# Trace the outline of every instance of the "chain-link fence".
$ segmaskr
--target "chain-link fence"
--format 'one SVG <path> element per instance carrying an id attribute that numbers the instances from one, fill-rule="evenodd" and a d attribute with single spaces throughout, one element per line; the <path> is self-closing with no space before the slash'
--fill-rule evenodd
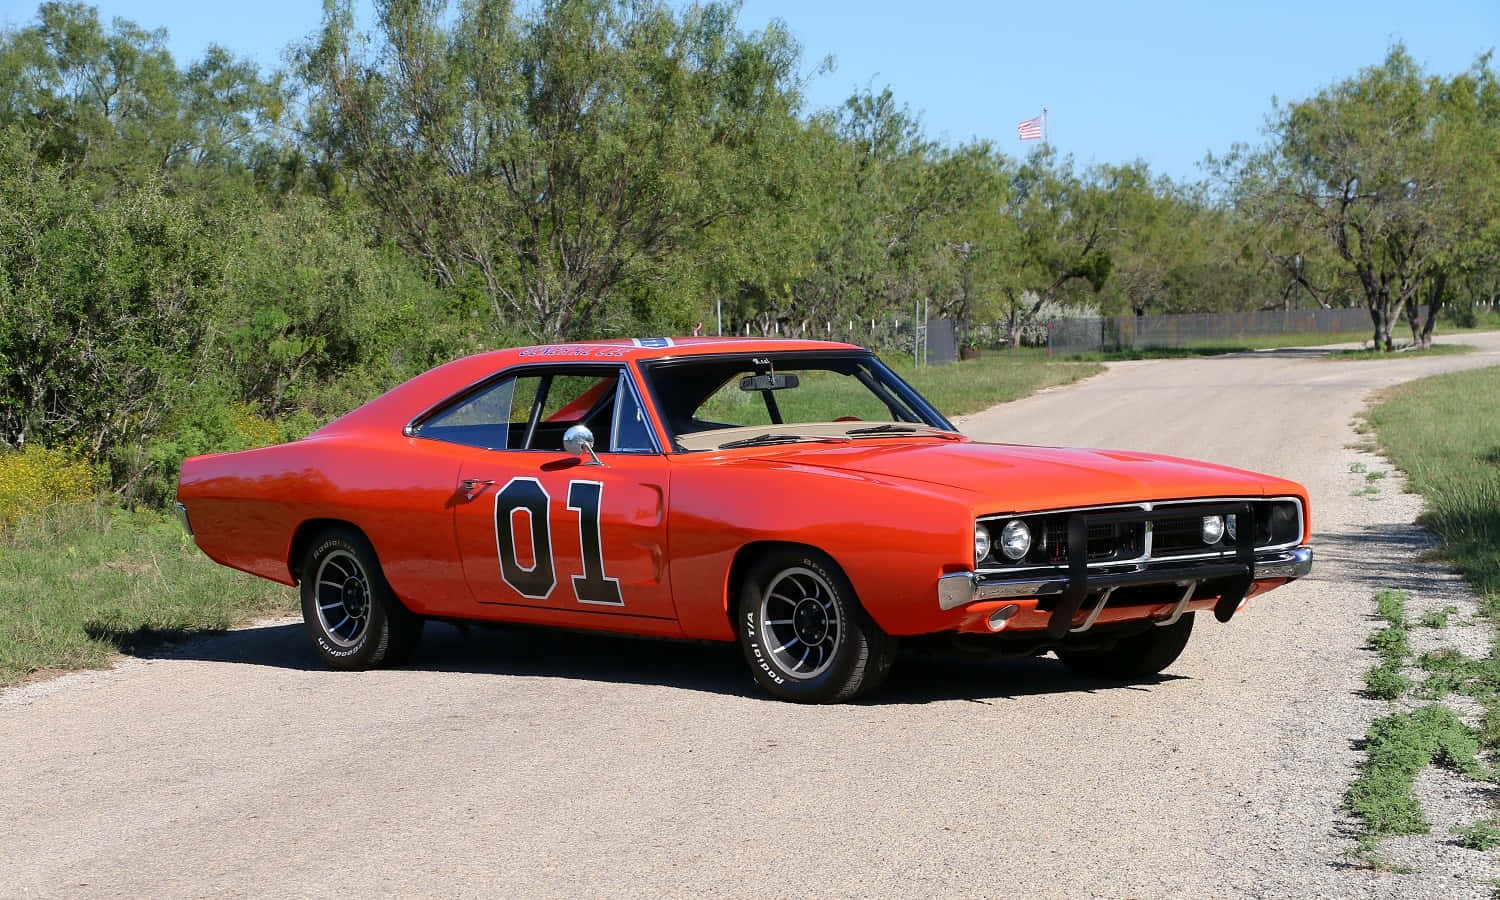
<path id="1" fill-rule="evenodd" d="M 1099 318 L 1058 319 L 1048 323 L 1048 341 L 1053 353 L 1070 354 L 1152 348 L 1184 348 L 1197 346 L 1234 345 L 1249 339 L 1294 334 L 1341 336 L 1371 330 L 1369 312 L 1362 308 L 1247 312 L 1243 313 L 1130 316 Z"/>
<path id="2" fill-rule="evenodd" d="M 1371 329 L 1369 314 L 1364 308 L 1245 312 L 1239 313 L 1066 318 L 1032 322 L 1021 331 L 1023 345 L 1049 346 L 1055 354 L 1074 354 L 1152 348 L 1177 348 L 1239 345 L 1251 339 L 1293 334 L 1327 335 L 1331 338 L 1363 333 Z M 1008 345 L 1012 335 L 1005 321 L 964 323 L 949 319 L 934 319 L 922 324 L 913 318 L 885 317 L 876 319 L 813 322 L 771 323 L 763 329 L 746 324 L 741 330 L 746 336 L 763 332 L 767 336 L 841 340 L 865 346 L 886 354 L 904 354 L 923 363 L 941 365 L 956 360 L 961 345 L 996 348 Z M 918 343 L 925 343 L 925 352 L 918 354 Z"/>

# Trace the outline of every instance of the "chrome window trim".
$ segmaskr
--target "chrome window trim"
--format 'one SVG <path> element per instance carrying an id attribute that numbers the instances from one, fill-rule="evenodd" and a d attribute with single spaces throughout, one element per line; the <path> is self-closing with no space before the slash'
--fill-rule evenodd
<path id="1" fill-rule="evenodd" d="M 576 374 L 580 373 L 555 371 L 571 368 L 598 371 L 615 370 L 620 377 L 629 381 L 636 400 L 644 413 L 646 408 L 630 367 L 619 362 L 597 361 L 582 362 L 571 364 L 555 361 L 550 363 L 524 364 L 491 373 L 446 396 L 409 420 L 402 428 L 402 434 L 409 438 L 430 440 L 457 446 L 467 446 L 477 450 L 488 450 L 492 452 L 551 453 L 556 451 L 501 448 L 483 448 L 422 434 L 419 429 L 429 419 L 448 408 L 469 398 L 506 378 L 521 377 L 534 372 L 554 370 L 550 374 Z M 659 438 L 648 414 L 644 423 L 651 438 L 654 449 L 650 451 L 638 450 L 624 452 L 636 455 L 664 455 Z M 611 445 L 613 447 L 618 416 L 618 402 L 611 418 Z M 605 453 L 620 452 L 611 450 Z"/>
<path id="2" fill-rule="evenodd" d="M 643 455 L 653 454 L 662 455 L 662 450 L 658 437 L 652 424 L 639 390 L 628 367 L 620 366 L 621 377 L 617 382 L 617 395 L 612 416 L 610 448 L 618 448 L 622 405 L 619 401 L 619 393 L 627 387 L 642 417 L 642 424 L 650 439 L 651 449 L 631 449 L 627 450 L 613 449 L 607 452 Z"/>
<path id="3" fill-rule="evenodd" d="M 642 397 L 651 396 L 654 403 L 653 370 L 679 364 L 688 364 L 701 361 L 721 361 L 733 359 L 752 360 L 757 357 L 774 356 L 815 362 L 821 359 L 856 358 L 883 372 L 900 390 L 894 392 L 897 398 L 913 412 L 930 420 L 916 423 L 954 434 L 962 434 L 925 396 L 886 364 L 872 350 L 854 345 L 843 345 L 834 342 L 825 348 L 788 350 L 763 346 L 752 350 L 736 349 L 712 353 L 674 354 L 635 358 L 634 363 L 645 381 L 640 386 Z M 663 417 L 661 434 L 673 443 L 676 437 Z M 673 448 L 672 454 L 712 452 L 708 451 L 691 451 Z M 661 407 L 653 404 L 652 411 L 660 414 Z"/>
<path id="4" fill-rule="evenodd" d="M 1292 541 L 1255 547 L 1255 553 L 1283 551 L 1300 546 L 1305 528 L 1305 511 L 1300 498 L 1293 496 L 1241 497 L 1213 497 L 1041 510 L 978 516 L 976 522 L 981 523 L 1018 518 L 1055 515 L 1076 512 L 1106 512 L 1132 510 L 1153 511 L 1166 507 L 1243 502 L 1294 502 L 1297 510 L 1297 537 Z M 1144 543 L 1145 554 L 1132 559 L 1091 562 L 1087 564 L 1089 570 L 1119 566 L 1144 565 L 1153 562 L 1173 562 L 1232 557 L 1234 552 L 1233 548 L 1202 553 L 1160 556 L 1152 556 L 1152 531 L 1148 520 Z M 1067 565 L 1000 566 L 992 565 L 977 565 L 976 573 L 984 575 L 1017 574 L 1066 571 Z"/>

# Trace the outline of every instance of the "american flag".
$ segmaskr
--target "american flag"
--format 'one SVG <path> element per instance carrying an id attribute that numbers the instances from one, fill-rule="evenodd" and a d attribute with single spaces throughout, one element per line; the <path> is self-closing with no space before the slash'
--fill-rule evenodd
<path id="1" fill-rule="evenodd" d="M 1018 123 L 1017 130 L 1019 139 L 1023 141 L 1041 139 L 1043 135 L 1043 117 L 1039 116 Z"/>

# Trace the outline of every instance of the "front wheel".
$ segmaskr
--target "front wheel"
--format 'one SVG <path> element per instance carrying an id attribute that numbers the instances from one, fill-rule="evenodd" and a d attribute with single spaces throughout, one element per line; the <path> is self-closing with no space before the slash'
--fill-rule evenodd
<path id="1" fill-rule="evenodd" d="M 422 632 L 423 620 L 406 609 L 385 580 L 372 546 L 363 536 L 350 528 L 330 529 L 313 542 L 302 567 L 300 589 L 304 623 L 320 655 L 333 669 L 358 670 L 401 664 L 411 654 Z"/>
<path id="2" fill-rule="evenodd" d="M 1158 674 L 1176 661 L 1183 651 L 1191 635 L 1194 613 L 1187 613 L 1171 626 L 1157 626 L 1143 632 L 1123 638 L 1107 649 L 1070 649 L 1065 647 L 1057 649 L 1057 656 L 1072 670 L 1080 674 L 1122 680 L 1133 680 Z"/>
<path id="3" fill-rule="evenodd" d="M 878 686 L 888 674 L 895 656 L 895 639 L 886 634 L 859 605 L 851 584 L 833 561 L 818 551 L 790 548 L 766 553 L 750 570 L 741 587 L 738 610 L 739 643 L 756 681 L 780 699 L 811 703 L 841 702 Z"/>

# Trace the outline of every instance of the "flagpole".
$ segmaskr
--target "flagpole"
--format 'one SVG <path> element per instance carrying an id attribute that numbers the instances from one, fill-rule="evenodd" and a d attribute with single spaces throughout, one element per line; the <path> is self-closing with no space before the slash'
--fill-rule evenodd
<path id="1" fill-rule="evenodd" d="M 1048 147 L 1047 114 L 1048 110 L 1045 106 L 1043 109 L 1042 124 L 1042 136 L 1044 149 Z"/>

